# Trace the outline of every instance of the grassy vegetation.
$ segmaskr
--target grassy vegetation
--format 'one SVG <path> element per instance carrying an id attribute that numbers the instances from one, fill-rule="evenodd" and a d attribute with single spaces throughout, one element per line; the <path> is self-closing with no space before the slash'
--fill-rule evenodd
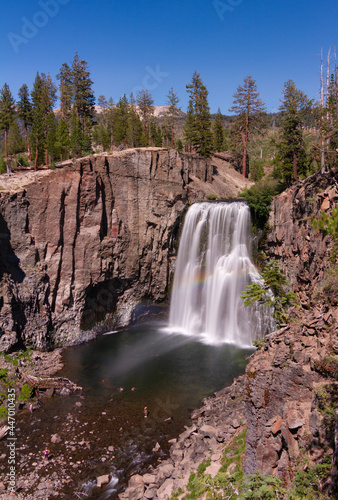
<path id="1" fill-rule="evenodd" d="M 27 402 L 31 396 L 31 389 L 27 384 L 20 382 L 17 378 L 15 370 L 19 365 L 20 361 L 24 361 L 26 363 L 32 363 L 31 358 L 32 352 L 28 349 L 25 351 L 20 351 L 10 355 L 4 354 L 2 355 L 5 361 L 14 367 L 12 369 L 6 368 L 0 368 L 0 419 L 7 419 L 7 409 L 8 389 L 16 387 L 17 396 L 16 401 L 22 403 Z"/>
<path id="2" fill-rule="evenodd" d="M 212 201 L 217 199 L 217 195 L 215 194 L 208 194 L 207 197 L 208 200 Z"/>

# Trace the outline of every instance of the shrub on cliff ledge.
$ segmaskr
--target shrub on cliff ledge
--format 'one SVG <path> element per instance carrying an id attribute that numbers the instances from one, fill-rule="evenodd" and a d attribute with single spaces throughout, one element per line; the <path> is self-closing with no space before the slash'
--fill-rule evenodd
<path id="1" fill-rule="evenodd" d="M 338 302 L 338 267 L 337 263 L 338 253 L 338 207 L 334 207 L 332 211 L 331 215 L 323 211 L 318 219 L 313 220 L 313 225 L 316 230 L 322 232 L 323 235 L 330 235 L 333 240 L 333 248 L 330 257 L 330 265 L 325 271 L 323 291 L 331 304 L 336 305 Z"/>
<path id="2" fill-rule="evenodd" d="M 321 231 L 324 235 L 329 234 L 335 239 L 338 238 L 338 207 L 332 208 L 332 214 L 330 215 L 326 212 L 322 210 L 320 217 L 314 220 L 313 224 L 316 230 Z"/>
<path id="3" fill-rule="evenodd" d="M 246 199 L 250 208 L 252 218 L 254 226 L 261 229 L 264 227 L 268 219 L 272 200 L 274 196 L 280 192 L 277 181 L 268 180 L 270 181 L 263 181 L 256 184 L 249 189 L 245 189 L 240 195 Z"/>
<path id="4" fill-rule="evenodd" d="M 261 303 L 269 307 L 274 309 L 273 315 L 277 323 L 280 324 L 287 321 L 287 309 L 296 303 L 296 295 L 292 292 L 285 291 L 285 287 L 290 286 L 285 276 L 281 273 L 278 265 L 276 261 L 272 261 L 266 265 L 261 274 L 263 281 L 260 283 L 253 283 L 247 286 L 246 291 L 241 296 L 244 301 L 244 304 L 249 306 L 257 302 Z"/>

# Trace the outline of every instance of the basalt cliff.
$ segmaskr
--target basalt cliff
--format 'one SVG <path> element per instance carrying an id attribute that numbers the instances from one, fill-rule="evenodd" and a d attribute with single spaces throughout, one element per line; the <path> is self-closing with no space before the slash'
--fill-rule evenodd
<path id="1" fill-rule="evenodd" d="M 235 197 L 244 185 L 240 175 L 233 171 L 230 179 L 228 165 L 220 160 L 207 161 L 194 155 L 181 154 L 174 150 L 158 148 L 141 148 L 83 158 L 63 168 L 31 175 L 24 183 L 19 173 L 9 180 L 5 173 L 0 182 L 0 349 L 5 352 L 24 346 L 32 346 L 38 349 L 81 342 L 93 335 L 93 330 L 101 321 L 110 322 L 112 326 L 128 324 L 137 313 L 139 303 L 162 302 L 166 299 L 170 273 L 170 258 L 179 226 L 179 218 L 189 202 L 206 199 L 207 195 Z"/>

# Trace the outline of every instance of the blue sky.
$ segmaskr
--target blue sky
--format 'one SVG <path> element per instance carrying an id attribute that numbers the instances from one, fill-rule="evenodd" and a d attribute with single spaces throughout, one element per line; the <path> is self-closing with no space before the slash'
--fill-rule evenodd
<path id="1" fill-rule="evenodd" d="M 188 99 L 185 86 L 190 82 L 194 70 L 198 71 L 209 92 L 209 102 L 212 113 L 219 107 L 225 115 L 231 106 L 233 94 L 246 75 L 251 74 L 256 81 L 259 92 L 269 111 L 275 111 L 278 107 L 284 82 L 290 79 L 311 98 L 318 98 L 320 54 L 322 47 L 325 58 L 329 47 L 333 51 L 337 38 L 338 1 L 334 0 L 201 0 L 140 0 L 136 2 L 128 0 L 17 0 L 3 3 L 0 24 L 0 88 L 6 81 L 16 99 L 19 87 L 25 82 L 31 90 L 37 70 L 49 74 L 54 80 L 63 62 L 71 63 L 75 53 L 88 62 L 96 98 L 101 94 L 116 101 L 123 95 L 146 87 L 151 93 L 156 105 L 165 105 L 169 89 L 173 86 L 181 101 L 179 105 L 186 111 Z"/>

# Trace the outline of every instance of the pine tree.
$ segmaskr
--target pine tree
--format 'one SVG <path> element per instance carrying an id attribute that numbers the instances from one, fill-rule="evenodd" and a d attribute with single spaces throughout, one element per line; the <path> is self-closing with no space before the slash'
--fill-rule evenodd
<path id="1" fill-rule="evenodd" d="M 76 53 L 73 60 L 71 73 L 72 77 L 73 91 L 73 104 L 82 127 L 84 131 L 84 125 L 88 117 L 91 121 L 94 117 L 95 111 L 94 105 L 95 101 L 94 94 L 92 88 L 93 83 L 90 77 L 90 71 L 89 73 L 87 62 L 83 60 L 80 60 L 78 54 Z"/>
<path id="2" fill-rule="evenodd" d="M 89 155 L 93 153 L 92 146 L 92 137 L 91 133 L 92 127 L 92 122 L 90 117 L 87 117 L 84 123 L 82 131 L 82 154 L 87 155 Z"/>
<path id="3" fill-rule="evenodd" d="M 72 71 L 67 63 L 63 63 L 57 76 L 57 79 L 61 82 L 59 83 L 60 101 L 60 105 L 61 115 L 68 123 L 69 121 L 73 99 L 73 88 Z"/>
<path id="4" fill-rule="evenodd" d="M 258 131 L 262 129 L 266 124 L 266 116 L 264 104 L 259 97 L 255 80 L 249 74 L 244 80 L 243 86 L 239 85 L 234 95 L 233 105 L 229 110 L 237 115 L 233 121 L 233 125 L 240 134 L 243 154 L 242 157 L 242 173 L 244 177 L 247 177 L 247 165 L 248 147 L 253 130 Z"/>
<path id="5" fill-rule="evenodd" d="M 83 149 L 82 139 L 83 135 L 81 129 L 81 124 L 76 111 L 75 105 L 74 104 L 71 111 L 70 120 L 70 149 L 73 157 L 80 157 Z"/>
<path id="6" fill-rule="evenodd" d="M 69 157 L 70 142 L 68 126 L 65 118 L 61 117 L 58 123 L 56 134 L 56 143 L 55 145 L 57 149 L 58 155 L 62 161 Z"/>
<path id="7" fill-rule="evenodd" d="M 113 99 L 110 97 L 107 104 L 106 120 L 107 126 L 107 133 L 110 139 L 110 147 L 111 151 L 113 149 L 114 137 L 114 109 L 115 107 Z"/>
<path id="8" fill-rule="evenodd" d="M 154 105 L 153 107 L 154 102 L 151 95 L 147 89 L 142 89 L 138 94 L 136 99 L 143 126 L 143 132 L 145 137 L 150 137 L 150 124 L 152 117 L 154 113 Z"/>
<path id="9" fill-rule="evenodd" d="M 33 89 L 31 93 L 32 100 L 33 116 L 34 119 L 34 113 L 38 106 L 40 107 L 46 120 L 50 111 L 52 111 L 57 99 L 57 88 L 51 79 L 50 75 L 41 74 L 37 73 L 33 86 Z"/>
<path id="10" fill-rule="evenodd" d="M 219 107 L 213 124 L 213 134 L 214 146 L 214 150 L 218 152 L 223 151 L 224 139 L 224 120 Z"/>
<path id="11" fill-rule="evenodd" d="M 180 113 L 180 109 L 177 105 L 180 101 L 178 97 L 174 92 L 173 87 L 171 87 L 167 96 L 168 100 L 166 104 L 169 106 L 166 116 L 169 127 L 171 134 L 171 140 L 170 147 L 173 148 L 174 146 L 175 126 L 175 122 Z"/>
<path id="12" fill-rule="evenodd" d="M 192 100 L 190 100 L 188 104 L 188 106 L 184 130 L 185 141 L 188 148 L 189 152 L 192 152 L 195 144 L 196 144 L 197 140 L 196 120 L 194 115 L 193 104 Z M 196 150 L 193 151 L 196 152 Z"/>
<path id="13" fill-rule="evenodd" d="M 283 98 L 279 108 L 282 113 L 281 124 L 282 133 L 281 140 L 277 147 L 278 151 L 275 159 L 281 163 L 282 175 L 287 185 L 290 185 L 292 177 L 296 182 L 299 174 L 305 174 L 306 170 L 306 154 L 304 145 L 302 128 L 304 123 L 303 116 L 304 112 L 308 109 L 309 102 L 304 93 L 297 89 L 293 81 L 289 80 L 284 85 L 283 92 Z"/>
<path id="14" fill-rule="evenodd" d="M 145 140 L 143 132 L 142 123 L 136 109 L 136 102 L 134 98 L 133 93 L 131 93 L 129 100 L 128 126 L 127 131 L 127 142 L 128 146 L 132 148 L 139 147 L 143 146 L 145 144 Z"/>
<path id="15" fill-rule="evenodd" d="M 93 139 L 97 145 L 101 146 L 102 147 L 104 151 L 108 149 L 110 145 L 110 137 L 105 126 L 103 122 L 99 122 L 94 128 L 92 133 Z"/>
<path id="16" fill-rule="evenodd" d="M 330 75 L 330 52 L 329 50 L 328 59 L 326 89 L 323 80 L 323 65 L 321 56 L 321 98 L 319 103 L 314 107 L 314 111 L 317 122 L 317 126 L 320 132 L 320 141 L 317 147 L 321 154 L 321 171 L 323 174 L 329 171 L 329 168 L 338 165 L 338 157 L 337 153 L 338 143 L 338 81 L 336 57 L 336 52 L 335 52 L 333 72 Z"/>
<path id="17" fill-rule="evenodd" d="M 114 107 L 114 103 L 111 97 L 108 102 L 104 95 L 100 95 L 98 98 L 98 105 L 100 109 L 96 116 L 97 123 L 93 129 L 92 133 L 93 139 L 97 145 L 101 146 L 104 150 L 108 150 L 112 146 L 113 126 L 113 115 L 112 111 Z"/>
<path id="18" fill-rule="evenodd" d="M 56 95 L 57 89 L 49 75 L 41 74 L 37 73 L 31 94 L 32 100 L 32 113 L 33 115 L 32 126 L 30 134 L 30 139 L 35 160 L 34 166 L 37 170 L 37 164 L 48 163 L 48 152 L 46 148 L 47 122 L 47 118 L 49 114 L 53 109 L 57 98 Z"/>
<path id="19" fill-rule="evenodd" d="M 38 164 L 42 164 L 44 160 L 45 146 L 45 122 L 46 120 L 43 111 L 42 107 L 39 106 L 34 109 L 33 121 L 30 133 L 30 142 L 32 147 L 32 151 L 34 159 L 34 169 L 37 170 Z"/>
<path id="20" fill-rule="evenodd" d="M 50 164 L 59 158 L 59 152 L 57 146 L 57 120 L 53 111 L 48 114 L 46 121 L 47 128 L 46 139 L 46 146 L 48 157 L 47 163 Z"/>
<path id="21" fill-rule="evenodd" d="M 7 145 L 8 135 L 9 129 L 14 119 L 15 115 L 15 101 L 6 82 L 0 92 L 0 130 L 4 131 L 5 145 L 5 158 L 7 158 Z"/>
<path id="22" fill-rule="evenodd" d="M 24 130 L 25 144 L 26 150 L 29 150 L 28 135 L 28 126 L 32 124 L 32 105 L 30 99 L 29 91 L 27 85 L 23 84 L 19 90 L 18 95 L 20 99 L 17 104 L 18 113 L 18 117 L 23 120 L 24 124 Z"/>
<path id="23" fill-rule="evenodd" d="M 330 80 L 328 91 L 326 109 L 327 107 L 327 120 L 329 125 L 327 135 L 327 148 L 328 150 L 327 155 L 328 159 L 327 160 L 330 167 L 338 166 L 338 154 L 337 156 L 338 148 L 338 88 L 337 73 L 337 69 L 335 66 L 335 72 L 331 75 Z"/>
<path id="24" fill-rule="evenodd" d="M 13 120 L 10 126 L 8 136 L 8 151 L 9 155 L 15 155 L 20 152 L 24 151 L 25 145 L 24 141 L 21 134 L 17 123 L 16 120 Z"/>
<path id="25" fill-rule="evenodd" d="M 153 146 L 158 147 L 162 147 L 162 136 L 160 127 L 158 126 L 157 125 L 155 121 L 152 121 L 150 126 L 151 144 Z"/>
<path id="26" fill-rule="evenodd" d="M 108 107 L 108 103 L 105 96 L 102 94 L 100 95 L 99 95 L 97 103 L 100 108 L 101 115 L 103 119 L 104 122 L 106 118 L 107 109 Z"/>
<path id="27" fill-rule="evenodd" d="M 125 94 L 122 98 L 120 98 L 116 106 L 114 116 L 114 141 L 117 146 L 123 143 L 126 147 L 127 143 L 128 121 L 129 106 L 128 99 Z"/>
<path id="28" fill-rule="evenodd" d="M 186 86 L 187 91 L 190 95 L 185 130 L 185 135 L 188 145 L 193 148 L 193 151 L 203 156 L 210 157 L 213 149 L 213 141 L 211 129 L 211 120 L 210 109 L 208 103 L 208 92 L 199 75 L 195 70 L 191 83 Z"/>

